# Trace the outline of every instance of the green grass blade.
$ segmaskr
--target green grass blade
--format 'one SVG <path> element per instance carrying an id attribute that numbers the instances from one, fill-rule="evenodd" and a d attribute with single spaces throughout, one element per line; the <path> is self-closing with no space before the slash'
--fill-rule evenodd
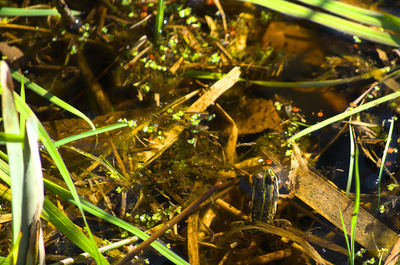
<path id="1" fill-rule="evenodd" d="M 350 244 L 351 250 L 350 263 L 354 265 L 355 257 L 355 244 L 356 230 L 358 214 L 360 201 L 360 186 L 359 165 L 358 166 L 359 159 L 359 154 L 358 147 L 356 144 L 355 151 L 355 198 L 352 217 L 351 222 L 351 246 Z"/>
<path id="2" fill-rule="evenodd" d="M 383 28 L 388 29 L 395 31 L 399 31 L 400 27 L 400 18 L 392 15 L 362 8 L 347 4 L 339 1 L 327 0 L 297 0 L 299 1 L 316 7 L 321 8 L 331 13 L 365 24 Z"/>
<path id="3" fill-rule="evenodd" d="M 21 143 L 24 141 L 24 137 L 22 135 L 18 134 L 13 134 L 0 132 L 0 143 L 3 144 L 8 143 L 6 142 Z"/>
<path id="4" fill-rule="evenodd" d="M 112 178 L 120 178 L 121 180 L 128 181 L 125 177 L 116 170 L 107 160 L 100 156 L 100 157 L 95 156 L 91 154 L 80 149 L 76 148 L 72 146 L 64 146 L 64 148 L 74 151 L 83 156 L 87 157 L 87 158 L 97 162 L 103 166 L 108 170 L 111 175 Z"/>
<path id="5" fill-rule="evenodd" d="M 25 87 L 23 82 L 21 82 L 20 91 L 20 95 L 22 100 L 25 102 Z M 25 131 L 25 121 L 24 119 L 20 119 L 20 131 L 23 132 Z"/>
<path id="6" fill-rule="evenodd" d="M 397 118 L 398 117 L 391 117 L 393 118 L 389 121 L 391 122 L 385 147 L 382 158 L 377 182 L 378 188 L 378 211 L 380 208 L 380 194 L 381 192 L 380 187 L 381 179 L 386 160 L 387 155 L 390 144 L 392 140 L 392 136 L 394 128 L 394 123 Z"/>
<path id="7" fill-rule="evenodd" d="M 157 13 L 156 17 L 155 34 L 155 42 L 158 43 L 160 36 L 162 32 L 162 28 L 164 20 L 164 0 L 158 0 Z"/>
<path id="8" fill-rule="evenodd" d="M 130 126 L 131 121 L 126 121 L 128 122 L 122 122 L 114 124 L 93 130 L 85 132 L 71 136 L 64 138 L 55 142 L 54 145 L 57 147 L 61 146 L 70 142 L 78 140 L 84 138 L 96 135 L 113 130 L 114 130 L 125 127 Z"/>
<path id="9" fill-rule="evenodd" d="M 352 181 L 353 177 L 354 162 L 355 156 L 355 142 L 352 125 L 349 122 L 349 126 L 350 148 L 350 153 L 349 170 L 347 182 L 346 191 L 346 196 L 348 196 L 350 192 L 351 186 Z M 351 116 L 349 120 L 351 123 Z"/>
<path id="10" fill-rule="evenodd" d="M 57 15 L 59 14 L 57 10 L 55 9 L 37 9 L 17 8 L 7 7 L 4 7 L 0 8 L 0 16 L 4 16 L 2 17 L 9 16 L 48 16 Z M 80 12 L 75 10 L 71 10 L 72 15 L 79 15 L 82 13 Z"/>
<path id="11" fill-rule="evenodd" d="M 341 222 L 344 233 L 344 235 L 345 239 L 348 252 L 350 258 L 351 255 L 350 242 L 349 242 L 346 228 L 342 213 L 342 211 L 339 211 Z"/>
<path id="12" fill-rule="evenodd" d="M 80 111 L 75 108 L 69 104 L 55 96 L 46 91 L 45 89 L 33 82 L 16 71 L 12 71 L 12 77 L 19 82 L 24 84 L 30 89 L 37 94 L 47 99 L 51 102 L 63 109 L 83 119 L 90 125 L 92 129 L 95 129 L 95 126 L 89 118 Z"/>
<path id="13" fill-rule="evenodd" d="M 7 145 L 7 150 L 9 162 L 11 181 L 10 185 L 12 192 L 12 212 L 13 216 L 12 221 L 12 245 L 16 243 L 18 236 L 21 230 L 21 226 L 23 203 L 23 168 L 24 164 L 23 160 L 22 143 L 8 142 Z M 18 114 L 15 106 L 13 94 L 13 85 L 9 69 L 5 61 L 1 61 L 0 70 L 0 81 L 2 97 L 2 111 L 5 133 L 20 135 L 20 127 Z"/>
<path id="14" fill-rule="evenodd" d="M 349 117 L 355 114 L 365 110 L 371 108 L 388 101 L 393 100 L 399 97 L 400 97 L 400 91 L 397 91 L 392 93 L 364 104 L 346 111 L 340 114 L 334 116 L 316 124 L 301 131 L 290 138 L 289 137 L 289 141 L 294 141 L 310 133 L 320 129 L 332 123 L 337 122 L 344 119 Z"/>
<path id="15" fill-rule="evenodd" d="M 44 245 L 43 234 L 41 230 L 40 220 L 40 216 L 43 206 L 44 196 L 44 192 L 42 170 L 38 144 L 37 129 L 37 122 L 34 117 L 30 116 L 26 121 L 26 129 L 24 146 L 23 151 L 24 167 L 23 203 L 22 207 L 21 228 L 22 236 L 19 248 L 18 259 L 17 264 L 25 265 L 26 264 L 44 264 Z"/>
<path id="16" fill-rule="evenodd" d="M 244 1 L 263 6 L 265 7 L 284 14 L 309 20 L 311 21 L 334 29 L 351 35 L 355 35 L 361 38 L 374 42 L 390 46 L 398 47 L 400 44 L 400 36 L 372 28 L 341 18 L 305 7 L 294 3 L 282 0 L 244 0 Z"/>
<path id="17" fill-rule="evenodd" d="M 50 222 L 62 233 L 66 236 L 76 245 L 84 251 L 89 253 L 93 257 L 98 256 L 97 251 L 93 249 L 91 242 L 75 224 L 58 209 L 51 201 L 46 198 L 44 202 L 44 207 L 43 214 L 44 218 Z M 96 260 L 98 264 L 109 264 L 107 260 L 101 254 L 100 260 Z"/>
<path id="18" fill-rule="evenodd" d="M 300 87 L 319 87 L 334 86 L 362 80 L 366 80 L 378 75 L 385 74 L 393 70 L 391 67 L 384 67 L 379 69 L 375 69 L 370 72 L 356 76 L 348 78 L 340 79 L 336 79 L 316 81 L 310 81 L 288 82 L 275 81 L 255 80 L 247 80 L 243 78 L 239 78 L 239 81 L 245 81 L 254 84 L 267 87 L 287 88 Z M 190 69 L 185 72 L 185 77 L 214 80 L 218 80 L 224 77 L 227 74 L 198 70 L 194 70 Z"/>
<path id="19" fill-rule="evenodd" d="M 82 206 L 85 210 L 93 215 L 103 219 L 123 229 L 132 233 L 140 238 L 144 240 L 148 238 L 148 235 L 137 228 L 114 216 L 104 211 L 98 207 L 85 200 L 81 199 Z M 188 263 L 158 241 L 155 241 L 150 245 L 154 248 L 167 258 L 172 262 L 176 264 L 188 265 Z M 75 204 L 76 204 L 70 192 L 67 190 L 47 180 L 44 180 L 46 189 Z"/>

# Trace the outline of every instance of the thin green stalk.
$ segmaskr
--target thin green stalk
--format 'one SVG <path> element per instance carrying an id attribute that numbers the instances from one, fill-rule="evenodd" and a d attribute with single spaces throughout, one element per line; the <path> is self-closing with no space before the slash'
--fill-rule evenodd
<path id="1" fill-rule="evenodd" d="M 355 253 L 355 238 L 357 219 L 359 210 L 360 198 L 360 181 L 358 159 L 359 161 L 359 154 L 358 147 L 356 144 L 355 153 L 355 198 L 353 212 L 351 222 L 351 250 L 353 262 L 354 265 Z"/>
<path id="2" fill-rule="evenodd" d="M 106 132 L 126 127 L 131 127 L 135 125 L 135 121 L 125 121 L 127 122 L 122 122 L 102 127 L 103 128 L 98 128 L 94 130 L 87 131 L 82 133 L 70 136 L 57 141 L 53 144 L 57 147 L 61 146 L 73 141 L 96 135 Z"/>
<path id="3" fill-rule="evenodd" d="M 342 213 L 341 211 L 339 212 L 341 220 L 348 252 L 349 254 L 349 264 L 354 265 L 355 259 L 355 237 L 359 207 L 360 199 L 360 186 L 359 169 L 358 164 L 359 154 L 358 147 L 356 144 L 355 151 L 355 164 L 354 168 L 355 174 L 355 198 L 351 220 L 350 243 L 349 241 L 345 224 L 345 219 L 344 221 Z"/>
<path id="4" fill-rule="evenodd" d="M 382 158 L 377 182 L 378 188 L 378 211 L 380 208 L 380 191 L 381 193 L 380 187 L 381 179 L 384 167 L 385 167 L 385 164 L 388 151 L 392 139 L 392 135 L 394 127 L 394 121 L 398 118 L 394 116 L 390 121 L 391 122 L 390 126 L 386 143 Z"/>
<path id="5" fill-rule="evenodd" d="M 346 196 L 348 196 L 351 188 L 351 186 L 353 175 L 354 162 L 355 154 L 355 141 L 353 131 L 353 127 L 352 129 L 351 123 L 349 123 L 349 128 L 350 146 L 350 155 L 349 168 L 347 184 L 346 189 Z M 351 121 L 351 116 L 349 120 L 350 121 Z"/>
<path id="6" fill-rule="evenodd" d="M 337 122 L 367 109 L 371 108 L 388 101 L 393 100 L 399 97 L 400 97 L 400 91 L 397 91 L 392 93 L 364 104 L 359 106 L 355 108 L 350 109 L 344 112 L 327 119 L 312 126 L 301 131 L 290 138 L 289 137 L 289 141 L 294 141 L 304 136 L 335 122 Z"/>
<path id="7" fill-rule="evenodd" d="M 162 29 L 164 17 L 164 9 L 165 11 L 164 4 L 164 0 L 158 0 L 157 13 L 156 18 L 155 37 L 155 43 L 158 43 L 160 36 L 162 32 Z"/>
<path id="8" fill-rule="evenodd" d="M 59 14 L 57 10 L 55 9 L 37 9 L 17 8 L 7 7 L 4 7 L 0 8 L 0 15 L 1 17 L 8 16 L 50 16 Z M 79 11 L 71 10 L 72 15 L 79 15 L 82 13 Z"/>
<path id="9" fill-rule="evenodd" d="M 393 70 L 391 67 L 382 67 L 384 68 L 375 69 L 367 73 L 352 77 L 348 78 L 340 79 L 322 80 L 316 81 L 282 82 L 278 81 L 252 80 L 248 80 L 243 78 L 239 78 L 239 81 L 267 87 L 287 88 L 300 87 L 319 87 L 334 86 L 362 80 L 366 80 L 377 76 L 385 74 Z M 213 72 L 198 70 L 194 70 L 190 69 L 185 72 L 185 77 L 190 77 L 194 78 L 205 79 L 218 80 L 224 77 L 227 74 L 221 73 Z"/>

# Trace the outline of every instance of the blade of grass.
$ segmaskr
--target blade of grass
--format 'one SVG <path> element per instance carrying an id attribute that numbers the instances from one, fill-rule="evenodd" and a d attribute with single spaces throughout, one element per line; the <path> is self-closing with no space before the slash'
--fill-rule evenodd
<path id="1" fill-rule="evenodd" d="M 348 78 L 340 79 L 336 79 L 317 81 L 310 81 L 288 82 L 273 81 L 255 80 L 247 80 L 243 78 L 239 78 L 239 81 L 243 82 L 243 81 L 262 86 L 269 87 L 287 88 L 300 87 L 321 87 L 332 86 L 354 82 L 362 80 L 365 80 L 385 74 L 393 70 L 392 68 L 388 67 L 384 67 L 379 69 L 375 69 L 370 72 L 361 75 Z M 219 80 L 227 74 L 198 70 L 194 70 L 190 69 L 185 72 L 185 77 L 189 77 L 201 79 Z"/>
<path id="2" fill-rule="evenodd" d="M 12 222 L 12 245 L 16 244 L 17 239 L 21 229 L 21 225 L 23 205 L 23 164 L 24 166 L 23 160 L 22 143 L 7 142 L 7 152 L 9 161 L 11 181 L 10 185 L 12 192 L 12 201 L 11 206 L 13 215 Z M 2 111 L 5 133 L 10 134 L 21 135 L 20 130 L 19 117 L 15 106 L 13 94 L 14 91 L 9 69 L 5 61 L 1 61 L 0 66 L 0 81 L 2 97 Z"/>
<path id="3" fill-rule="evenodd" d="M 346 196 L 349 196 L 350 188 L 351 190 L 351 185 L 353 177 L 354 162 L 355 156 L 355 142 L 353 130 L 351 123 L 349 123 L 350 150 L 350 155 L 349 168 L 347 184 L 346 189 Z M 349 122 L 351 122 L 351 118 L 350 116 Z"/>
<path id="4" fill-rule="evenodd" d="M 356 230 L 358 214 L 360 201 L 360 183 L 359 168 L 358 164 L 359 160 L 359 154 L 358 147 L 356 144 L 355 153 L 355 198 L 353 212 L 351 222 L 351 260 L 354 262 L 351 264 L 354 264 L 355 254 L 355 242 Z"/>
<path id="5" fill-rule="evenodd" d="M 300 2 L 320 8 L 335 14 L 361 23 L 392 30 L 395 31 L 399 31 L 400 27 L 400 18 L 392 15 L 380 12 L 358 7 L 344 3 L 339 1 L 327 0 L 297 0 Z"/>
<path id="6" fill-rule="evenodd" d="M 0 16 L 50 16 L 59 14 L 57 10 L 55 9 L 37 9 L 17 8 L 7 7 L 4 7 L 0 8 Z M 73 15 L 79 15 L 82 13 L 79 11 L 73 10 L 71 11 Z"/>
<path id="7" fill-rule="evenodd" d="M 355 108 L 350 109 L 344 112 L 334 116 L 316 124 L 301 131 L 290 138 L 289 137 L 289 141 L 294 141 L 310 133 L 320 129 L 330 124 L 341 120 L 351 116 L 355 114 L 365 110 L 371 108 L 388 101 L 393 100 L 399 97 L 400 97 L 400 91 L 397 91 L 392 93 L 364 104 L 359 106 Z"/>
<path id="8" fill-rule="evenodd" d="M 349 255 L 349 261 L 350 265 L 354 265 L 355 259 L 355 241 L 357 221 L 360 199 L 360 181 L 359 174 L 358 159 L 359 159 L 358 155 L 359 155 L 358 147 L 356 144 L 355 151 L 355 163 L 354 167 L 355 175 L 355 199 L 353 208 L 353 212 L 351 218 L 350 243 L 348 238 L 344 219 L 341 211 L 339 211 L 341 221 L 344 233 L 344 235 Z"/>
<path id="9" fill-rule="evenodd" d="M 348 252 L 349 258 L 351 255 L 350 242 L 349 242 L 346 228 L 344 220 L 342 213 L 342 211 L 339 211 L 341 221 L 344 233 L 344 235 L 345 239 Z"/>
<path id="10" fill-rule="evenodd" d="M 381 193 L 380 187 L 381 179 L 384 167 L 385 167 L 386 159 L 387 155 L 392 139 L 392 135 L 394 127 L 394 123 L 397 118 L 397 117 L 394 116 L 390 121 L 390 126 L 386 143 L 382 158 L 377 181 L 378 189 L 378 212 L 380 209 L 380 191 Z"/>
<path id="11" fill-rule="evenodd" d="M 160 36 L 162 32 L 162 28 L 164 20 L 164 0 L 158 0 L 157 13 L 156 18 L 155 37 L 155 43 L 158 43 Z"/>
<path id="12" fill-rule="evenodd" d="M 44 202 L 44 210 L 42 214 L 45 219 L 54 224 L 56 228 L 66 236 L 76 245 L 84 251 L 88 252 L 93 258 L 97 256 L 98 249 L 93 249 L 91 240 L 87 238 L 79 228 L 67 217 L 49 200 L 46 198 Z M 107 260 L 105 259 L 103 255 L 99 256 L 100 260 L 96 259 L 97 264 L 109 264 Z"/>
<path id="13" fill-rule="evenodd" d="M 0 143 L 3 144 L 8 143 L 6 142 L 21 143 L 24 141 L 24 137 L 22 135 L 18 134 L 13 134 L 0 132 Z"/>
<path id="14" fill-rule="evenodd" d="M 16 80 L 22 84 L 24 84 L 30 89 L 37 94 L 47 99 L 51 102 L 63 109 L 70 112 L 75 115 L 85 120 L 91 127 L 91 128 L 95 129 L 95 126 L 89 118 L 80 111 L 75 108 L 69 104 L 55 96 L 46 91 L 45 89 L 33 82 L 16 71 L 12 71 L 12 77 Z"/>
<path id="15" fill-rule="evenodd" d="M 26 129 L 24 146 L 23 150 L 24 166 L 23 164 L 24 173 L 23 196 L 21 223 L 21 227 L 22 237 L 18 254 L 18 259 L 17 264 L 25 265 L 26 264 L 44 264 L 44 246 L 40 222 L 40 215 L 43 207 L 44 193 L 42 171 L 38 145 L 37 128 L 36 120 L 31 116 L 26 121 Z"/>
<path id="16" fill-rule="evenodd" d="M 355 35 L 361 38 L 374 42 L 390 46 L 398 47 L 400 43 L 400 36 L 372 28 L 341 18 L 315 10 L 288 1 L 280 0 L 243 0 L 245 1 L 265 7 L 284 14 L 309 20 L 311 21 L 334 29 L 351 35 Z"/>
<path id="17" fill-rule="evenodd" d="M 124 122 L 125 121 L 118 123 L 110 125 L 95 129 L 96 130 L 87 131 L 82 133 L 67 137 L 57 141 L 54 143 L 55 147 L 58 147 L 73 141 L 96 135 L 121 128 L 128 127 L 135 127 L 136 123 L 135 121 L 128 121 Z"/>

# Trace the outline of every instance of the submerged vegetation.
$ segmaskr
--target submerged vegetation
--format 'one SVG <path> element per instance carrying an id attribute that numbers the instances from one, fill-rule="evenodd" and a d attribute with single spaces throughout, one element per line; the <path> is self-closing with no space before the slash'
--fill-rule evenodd
<path id="1" fill-rule="evenodd" d="M 3 132 L 0 136 L 5 146 L 0 153 L 1 227 L 0 264 L 62 264 L 69 263 L 98 264 L 163 263 L 168 261 L 178 264 L 257 264 L 285 262 L 291 264 L 338 264 L 348 260 L 350 264 L 396 262 L 398 195 L 398 140 L 399 56 L 399 38 L 400 18 L 385 11 L 385 4 L 345 3 L 330 0 L 310 1 L 257 0 L 224 2 L 180 1 L 103 1 L 99 2 L 54 0 L 52 6 L 26 1 L 19 6 L 12 2 L 0 9 L 2 42 L 0 48 L 3 58 L 0 69 Z"/>

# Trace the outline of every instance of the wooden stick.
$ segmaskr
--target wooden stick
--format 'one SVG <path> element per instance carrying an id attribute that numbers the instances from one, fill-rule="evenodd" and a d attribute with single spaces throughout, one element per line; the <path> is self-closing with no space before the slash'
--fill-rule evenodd
<path id="1" fill-rule="evenodd" d="M 343 230 L 340 215 L 340 211 L 342 212 L 345 225 L 347 229 L 347 233 L 350 234 L 351 221 L 354 204 L 352 200 L 344 195 L 334 184 L 327 181 L 322 177 L 308 168 L 306 160 L 302 157 L 301 152 L 297 145 L 293 145 L 294 149 L 294 154 L 292 160 L 291 171 L 289 175 L 290 179 L 294 180 L 294 194 L 300 199 L 337 227 Z M 391 249 L 399 237 L 395 232 L 386 226 L 364 209 L 360 207 L 358 215 L 355 240 L 361 245 L 366 248 L 374 255 L 378 255 L 378 250 L 382 248 Z"/>
<path id="2" fill-rule="evenodd" d="M 224 181 L 219 181 L 210 189 L 200 196 L 200 198 L 193 202 L 178 215 L 166 223 L 165 223 L 163 227 L 154 233 L 147 239 L 137 246 L 129 253 L 122 259 L 114 265 L 121 265 L 128 264 L 131 259 L 141 251 L 147 247 L 155 240 L 162 236 L 166 231 L 170 229 L 176 224 L 198 207 L 201 203 L 207 199 L 215 192 L 225 185 Z"/>

